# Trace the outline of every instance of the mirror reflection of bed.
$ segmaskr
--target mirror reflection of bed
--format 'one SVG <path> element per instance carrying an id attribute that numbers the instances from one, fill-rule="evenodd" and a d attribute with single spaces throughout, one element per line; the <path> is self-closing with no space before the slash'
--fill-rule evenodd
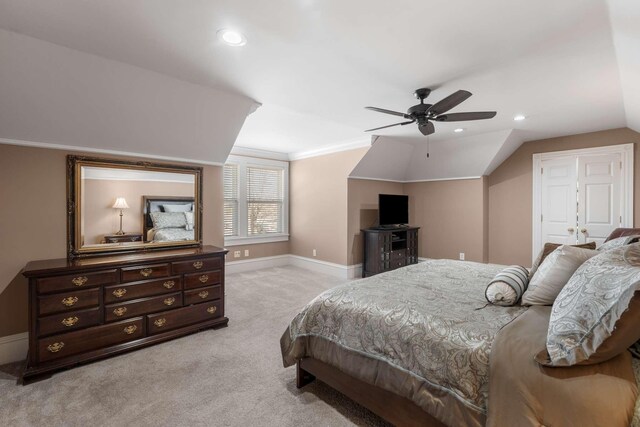
<path id="1" fill-rule="evenodd" d="M 159 243 L 197 241 L 194 222 L 195 196 L 196 192 L 195 177 L 194 173 L 180 173 L 119 167 L 105 167 L 81 166 L 81 230 L 83 247 L 117 246 L 118 247 L 139 245 L 143 243 Z"/>
<path id="2" fill-rule="evenodd" d="M 194 197 L 175 197 L 143 196 L 144 206 L 143 235 L 146 242 L 189 241 L 195 239 L 194 234 Z"/>

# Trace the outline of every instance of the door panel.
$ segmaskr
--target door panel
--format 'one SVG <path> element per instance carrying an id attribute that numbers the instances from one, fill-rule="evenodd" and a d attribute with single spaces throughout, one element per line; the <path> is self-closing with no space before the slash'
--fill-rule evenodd
<path id="1" fill-rule="evenodd" d="M 584 243 L 594 241 L 599 245 L 603 243 L 609 234 L 621 224 L 621 154 L 604 155 L 582 156 L 578 157 L 578 206 L 579 242 Z"/>
<path id="2" fill-rule="evenodd" d="M 576 158 L 571 156 L 566 158 L 543 161 L 541 209 L 542 235 L 542 243 L 549 242 L 561 244 L 576 244 L 576 227 L 577 223 L 576 214 L 577 185 L 576 166 Z"/>

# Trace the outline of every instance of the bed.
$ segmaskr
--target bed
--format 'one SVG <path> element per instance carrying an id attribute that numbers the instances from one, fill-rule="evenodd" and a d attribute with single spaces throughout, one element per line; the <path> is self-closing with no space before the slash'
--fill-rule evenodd
<path id="1" fill-rule="evenodd" d="M 193 212 L 194 201 L 193 197 L 146 196 L 145 196 L 143 196 L 143 235 L 147 242 L 189 241 L 195 240 L 194 228 L 187 229 L 183 226 L 179 227 L 155 228 L 152 216 L 155 213 L 160 213 L 165 212 L 165 206 L 182 206 L 191 204 L 191 209 L 187 212 Z"/>
<path id="2" fill-rule="evenodd" d="M 563 368 L 542 368 L 532 358 L 544 347 L 551 307 L 505 307 L 486 305 L 484 291 L 488 283 L 503 266 L 446 260 L 428 260 L 422 263 L 346 284 L 325 292 L 317 297 L 301 310 L 284 333 L 280 343 L 285 366 L 297 365 L 297 386 L 302 387 L 316 377 L 396 425 L 449 426 L 487 426 L 592 425 L 627 426 L 632 418 L 638 392 L 628 351 L 601 364 Z M 617 230 L 609 238 L 632 233 L 628 230 Z"/>

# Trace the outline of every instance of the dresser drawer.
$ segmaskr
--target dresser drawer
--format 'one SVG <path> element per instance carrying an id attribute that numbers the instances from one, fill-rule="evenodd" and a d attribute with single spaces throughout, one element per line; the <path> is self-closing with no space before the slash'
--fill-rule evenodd
<path id="1" fill-rule="evenodd" d="M 48 293 L 76 289 L 80 289 L 97 286 L 104 284 L 117 283 L 118 279 L 117 270 L 113 269 L 98 272 L 84 273 L 80 273 L 71 275 L 57 276 L 36 279 L 38 293 Z"/>
<path id="2" fill-rule="evenodd" d="M 130 283 L 110 286 L 104 288 L 104 303 L 110 303 L 125 301 L 177 291 L 182 289 L 182 282 L 179 276 Z"/>
<path id="3" fill-rule="evenodd" d="M 161 333 L 165 331 L 201 322 L 218 318 L 222 316 L 222 305 L 221 300 L 215 301 L 203 304 L 198 304 L 162 313 L 147 316 L 147 327 L 148 334 L 152 334 Z"/>
<path id="4" fill-rule="evenodd" d="M 38 318 L 38 332 L 39 336 L 43 336 L 87 327 L 100 324 L 101 308 L 99 307 L 63 313 L 45 317 Z"/>
<path id="5" fill-rule="evenodd" d="M 144 325 L 143 318 L 141 317 L 107 325 L 103 325 L 80 330 L 63 334 L 55 335 L 38 340 L 38 355 L 39 362 L 44 362 L 62 358 L 73 355 L 103 348 L 140 338 L 144 335 Z"/>
<path id="6" fill-rule="evenodd" d="M 95 306 L 99 304 L 100 288 L 94 288 L 80 291 L 65 292 L 57 294 L 38 297 L 38 315 L 41 316 L 66 311 Z"/>
<path id="7" fill-rule="evenodd" d="M 190 290 L 184 292 L 184 305 L 189 305 L 218 299 L 222 297 L 222 285 L 216 285 L 212 286 L 198 289 Z"/>
<path id="8" fill-rule="evenodd" d="M 207 286 L 215 285 L 221 283 L 222 275 L 220 269 L 215 271 L 209 271 L 200 273 L 190 274 L 184 274 L 184 289 L 190 289 Z"/>
<path id="9" fill-rule="evenodd" d="M 138 316 L 150 313 L 155 313 L 182 306 L 182 292 L 167 294 L 155 297 L 140 299 L 118 304 L 112 304 L 105 307 L 105 321 L 110 321 L 119 320 L 131 317 Z"/>
<path id="10" fill-rule="evenodd" d="M 172 270 L 173 274 L 186 273 L 204 271 L 220 269 L 222 265 L 223 261 L 223 257 L 214 257 L 216 258 L 199 259 L 197 260 L 176 262 L 172 263 Z"/>
<path id="11" fill-rule="evenodd" d="M 397 260 L 404 259 L 406 256 L 406 250 L 402 249 L 401 250 L 397 250 L 391 251 L 391 257 L 390 255 L 391 260 Z"/>
<path id="12" fill-rule="evenodd" d="M 121 270 L 122 282 L 128 282 L 161 277 L 167 277 L 170 273 L 170 268 L 169 264 L 155 264 L 151 265 L 143 265 L 139 266 L 122 268 Z"/>

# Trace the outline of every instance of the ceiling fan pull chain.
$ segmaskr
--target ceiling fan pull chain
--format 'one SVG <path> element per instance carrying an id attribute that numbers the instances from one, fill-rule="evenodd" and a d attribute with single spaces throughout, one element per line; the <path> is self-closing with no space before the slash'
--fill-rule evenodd
<path id="1" fill-rule="evenodd" d="M 427 158 L 431 157 L 430 156 L 430 140 L 428 134 L 427 136 Z"/>

